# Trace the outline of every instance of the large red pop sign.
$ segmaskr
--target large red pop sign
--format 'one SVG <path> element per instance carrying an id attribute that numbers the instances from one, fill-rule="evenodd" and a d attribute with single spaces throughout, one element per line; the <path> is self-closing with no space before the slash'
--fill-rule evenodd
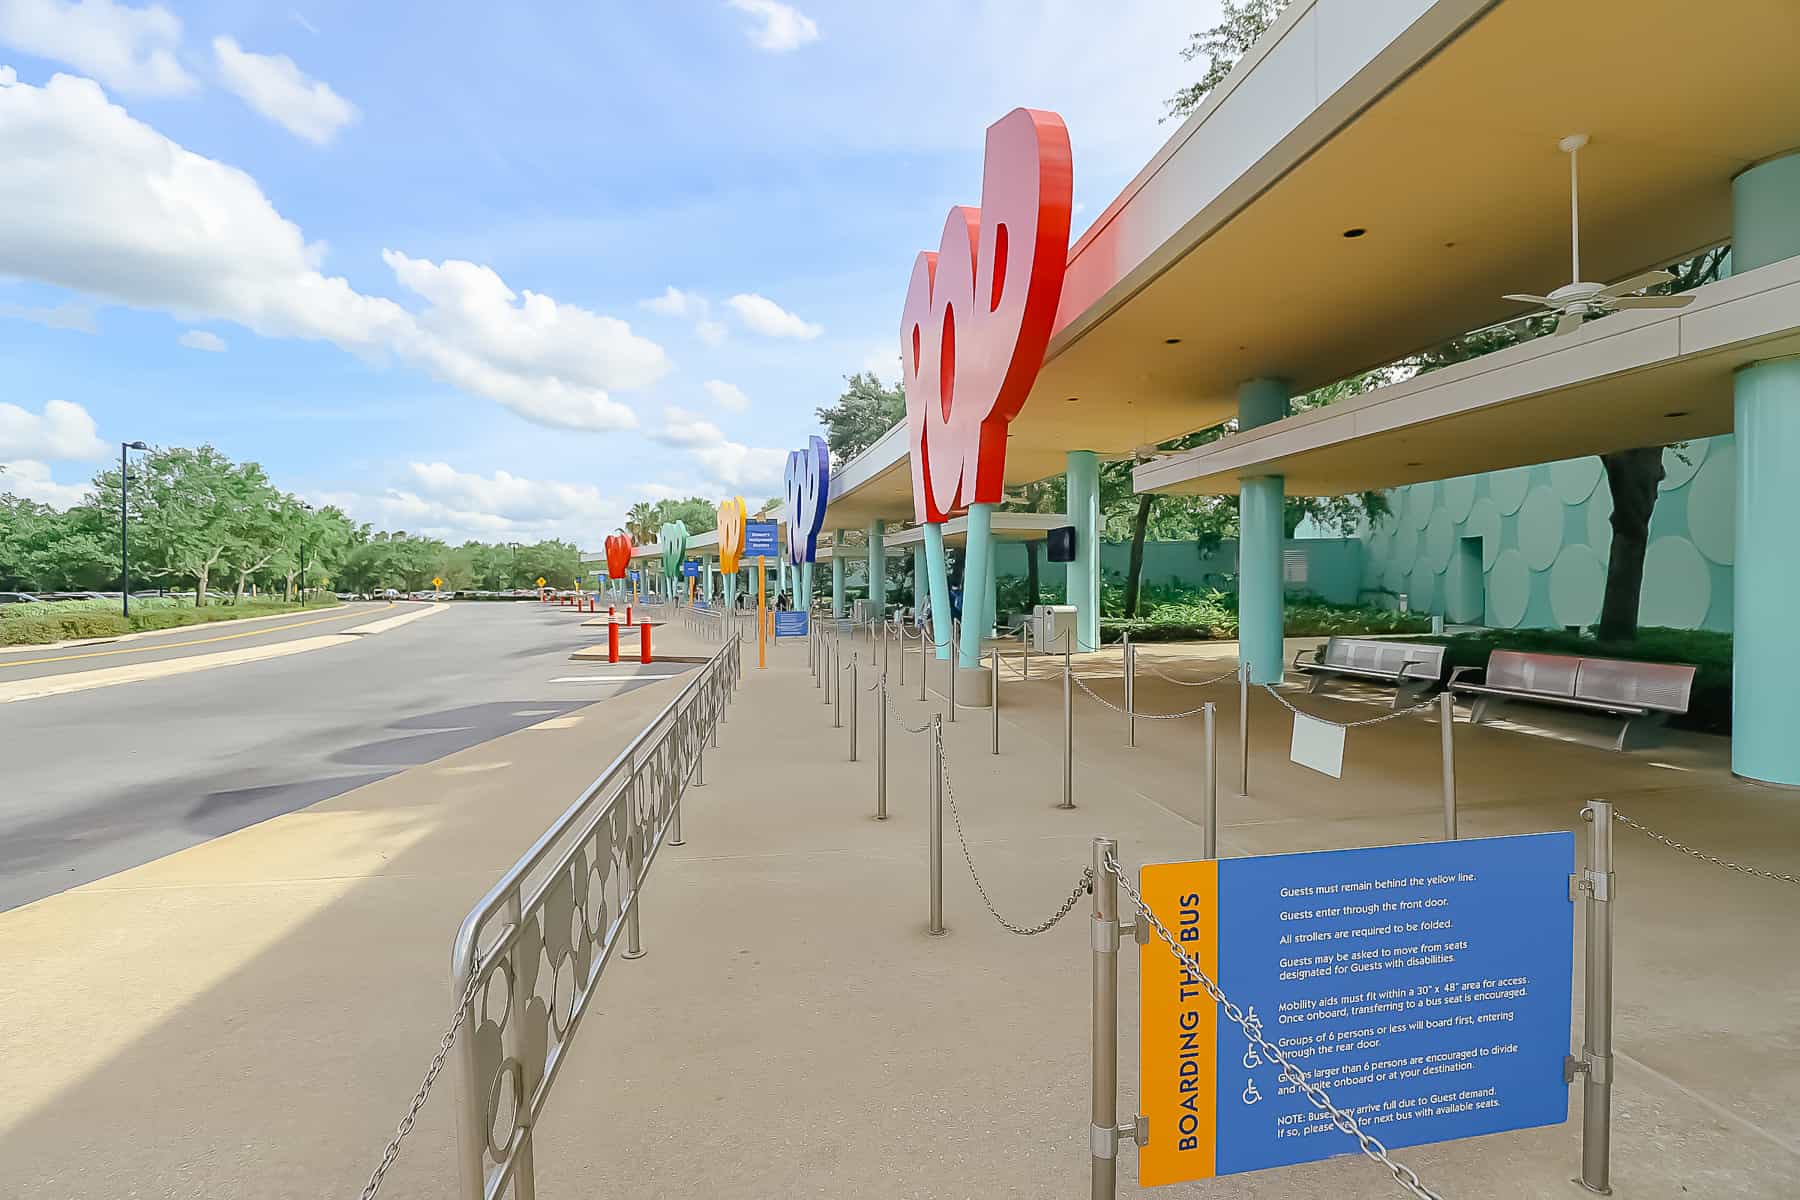
<path id="1" fill-rule="evenodd" d="M 632 556 L 633 546 L 631 538 L 623 533 L 616 533 L 605 538 L 604 546 L 609 579 L 622 579 L 626 577 Z"/>
<path id="2" fill-rule="evenodd" d="M 1068 134 L 1060 116 L 1020 107 L 994 123 L 987 131 L 981 208 L 952 207 L 937 253 L 921 252 L 916 260 L 903 313 L 901 334 L 916 521 L 940 523 L 971 503 L 997 503 L 1002 497 L 1007 423 L 1021 410 L 1041 366 L 1057 310 L 1066 266 L 1071 216 L 1072 172 Z"/>

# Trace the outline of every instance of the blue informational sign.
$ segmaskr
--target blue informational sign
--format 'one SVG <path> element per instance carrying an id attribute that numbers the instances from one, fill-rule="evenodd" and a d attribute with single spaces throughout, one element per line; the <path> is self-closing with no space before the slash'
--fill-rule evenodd
<path id="1" fill-rule="evenodd" d="M 694 560 L 684 560 L 682 567 L 682 572 L 685 577 L 692 578 L 698 577 L 700 564 Z"/>
<path id="2" fill-rule="evenodd" d="M 1233 1002 L 1258 1021 L 1264 1036 L 1390 1149 L 1564 1122 L 1569 1108 L 1562 1063 L 1570 1048 L 1573 912 L 1568 883 L 1576 854 L 1572 833 L 1546 834 L 1147 866 L 1139 874 L 1144 899 Z M 1288 1165 L 1357 1152 L 1358 1146 L 1257 1052 L 1157 937 L 1142 948 L 1141 1111 L 1150 1118 L 1151 1142 L 1139 1153 L 1140 1184 L 1155 1185 Z"/>
<path id="3" fill-rule="evenodd" d="M 744 556 L 750 558 L 776 558 L 779 553 L 778 524 L 771 521 L 747 521 L 745 525 Z"/>
<path id="4" fill-rule="evenodd" d="M 788 637 L 804 637 L 808 634 L 809 615 L 806 611 L 781 610 L 774 613 L 774 633 L 777 638 Z"/>
<path id="5" fill-rule="evenodd" d="M 640 576 L 640 572 L 636 570 L 631 570 L 629 573 L 629 580 L 634 583 L 639 582 Z"/>

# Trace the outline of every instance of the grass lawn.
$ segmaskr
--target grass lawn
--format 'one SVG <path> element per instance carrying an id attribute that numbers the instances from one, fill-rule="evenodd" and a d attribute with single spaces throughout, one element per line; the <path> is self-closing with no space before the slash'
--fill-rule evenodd
<path id="1" fill-rule="evenodd" d="M 197 608 L 191 600 L 172 597 L 132 598 L 130 620 L 121 615 L 119 600 L 71 600 L 8 605 L 0 609 L 0 646 L 48 644 L 68 640 L 117 636 L 125 633 L 173 628 L 303 611 L 297 603 L 251 599 L 235 604 L 212 604 Z M 321 611 L 338 606 L 336 600 L 307 605 L 306 612 Z"/>

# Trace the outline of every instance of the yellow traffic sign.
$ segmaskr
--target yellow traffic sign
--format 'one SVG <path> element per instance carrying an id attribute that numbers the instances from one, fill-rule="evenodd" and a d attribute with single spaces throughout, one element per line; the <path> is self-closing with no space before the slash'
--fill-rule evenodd
<path id="1" fill-rule="evenodd" d="M 444 581 L 439 577 L 434 577 L 433 582 L 434 589 L 441 589 Z"/>
<path id="2" fill-rule="evenodd" d="M 536 580 L 536 585 L 541 588 L 546 585 L 546 579 L 541 576 Z"/>

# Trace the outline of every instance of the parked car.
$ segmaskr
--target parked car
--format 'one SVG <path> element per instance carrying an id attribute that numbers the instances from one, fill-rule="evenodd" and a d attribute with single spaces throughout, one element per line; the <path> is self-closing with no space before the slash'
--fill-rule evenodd
<path id="1" fill-rule="evenodd" d="M 39 597 L 33 594 L 24 592 L 0 592 L 0 605 L 39 602 Z"/>

